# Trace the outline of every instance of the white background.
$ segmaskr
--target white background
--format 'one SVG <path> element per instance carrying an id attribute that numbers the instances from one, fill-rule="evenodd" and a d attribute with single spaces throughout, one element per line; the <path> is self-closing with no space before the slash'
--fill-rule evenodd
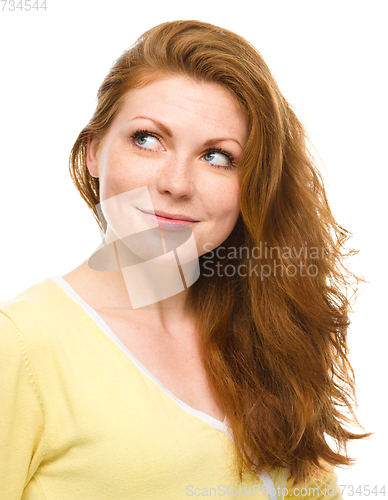
<path id="1" fill-rule="evenodd" d="M 354 233 L 349 245 L 362 251 L 353 259 L 353 268 L 368 279 L 353 314 L 349 341 L 358 389 L 358 415 L 366 430 L 376 432 L 372 439 L 351 443 L 349 454 L 359 460 L 351 469 L 337 469 L 340 484 L 347 486 L 343 497 L 352 498 L 350 486 L 388 487 L 385 453 L 387 444 L 386 411 L 387 378 L 386 373 L 386 273 L 384 257 L 386 243 L 387 143 L 387 1 L 262 0 L 235 2 L 212 0 L 189 2 L 167 0 L 156 2 L 69 0 L 47 0 L 47 11 L 11 12 L 9 2 L 0 13 L 0 114 L 1 161 L 0 194 L 1 226 L 0 264 L 0 302 L 53 274 L 63 275 L 84 261 L 101 241 L 98 226 L 73 185 L 68 172 L 68 156 L 76 137 L 91 116 L 96 103 L 96 92 L 114 60 L 146 30 L 164 21 L 194 19 L 212 23 L 240 34 L 257 47 L 269 65 L 283 93 L 304 123 L 324 165 L 322 170 L 334 214 L 341 225 Z"/>

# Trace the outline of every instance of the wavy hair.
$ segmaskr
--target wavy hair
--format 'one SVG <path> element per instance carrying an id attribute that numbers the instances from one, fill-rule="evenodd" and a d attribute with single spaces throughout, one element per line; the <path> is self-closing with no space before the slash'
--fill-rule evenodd
<path id="1" fill-rule="evenodd" d="M 188 289 L 187 308 L 195 316 L 200 336 L 201 353 L 211 388 L 231 427 L 236 451 L 235 465 L 241 481 L 245 470 L 289 468 L 294 485 L 312 476 L 321 477 L 328 466 L 349 465 L 354 461 L 347 453 L 347 441 L 368 437 L 370 433 L 355 434 L 346 428 L 349 423 L 360 426 L 353 408 L 356 402 L 354 373 L 348 358 L 347 333 L 352 303 L 349 291 L 355 296 L 360 279 L 346 267 L 346 259 L 356 252 L 345 245 L 351 234 L 338 224 L 331 211 L 326 195 L 323 181 L 309 148 L 305 129 L 281 93 L 262 56 L 246 39 L 230 31 L 198 20 L 164 22 L 147 31 L 117 59 L 99 89 L 97 106 L 93 117 L 77 138 L 70 155 L 70 172 L 75 185 L 104 231 L 95 206 L 99 201 L 99 179 L 91 176 L 86 166 L 88 135 L 103 138 L 118 111 L 128 90 L 141 87 L 166 74 L 186 75 L 198 82 L 217 82 L 230 90 L 247 118 L 249 134 L 238 169 L 240 205 L 239 218 L 231 234 L 221 246 L 199 258 L 200 278 Z"/>

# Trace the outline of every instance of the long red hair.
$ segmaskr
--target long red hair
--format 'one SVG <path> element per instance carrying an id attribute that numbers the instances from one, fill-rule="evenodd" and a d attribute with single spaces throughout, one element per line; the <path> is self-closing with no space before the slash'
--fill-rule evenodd
<path id="1" fill-rule="evenodd" d="M 354 374 L 348 358 L 347 335 L 351 305 L 350 291 L 355 292 L 358 279 L 346 266 L 346 258 L 355 253 L 344 245 L 351 234 L 338 224 L 330 209 L 323 182 L 309 150 L 306 132 L 279 89 L 264 60 L 254 47 L 241 36 L 213 25 L 197 21 L 175 21 L 161 24 L 144 33 L 114 64 L 98 91 L 98 102 L 95 113 L 74 144 L 70 159 L 70 170 L 73 181 L 103 230 L 95 206 L 99 201 L 99 179 L 91 177 L 86 166 L 87 139 L 90 134 L 103 138 L 129 89 L 146 85 L 163 74 L 183 74 L 197 81 L 219 82 L 233 94 L 248 120 L 249 134 L 241 161 L 238 166 L 241 213 L 234 229 L 222 246 L 222 252 L 210 252 L 200 257 L 201 277 L 189 288 L 187 307 L 197 320 L 203 360 L 214 395 L 228 418 L 236 447 L 236 467 L 241 479 L 244 469 L 274 469 L 288 466 L 295 484 L 324 471 L 326 465 L 350 465 L 353 460 L 347 456 L 346 444 L 349 440 L 367 437 L 367 433 L 355 434 L 345 427 L 352 422 L 360 425 L 354 413 L 355 393 Z M 328 437 L 338 447 L 335 451 L 328 442 Z"/>

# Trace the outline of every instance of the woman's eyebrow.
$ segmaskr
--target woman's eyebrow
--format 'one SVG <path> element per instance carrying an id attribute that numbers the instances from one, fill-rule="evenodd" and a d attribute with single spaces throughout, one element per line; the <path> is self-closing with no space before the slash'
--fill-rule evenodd
<path id="1" fill-rule="evenodd" d="M 149 120 L 155 123 L 160 129 L 164 133 L 169 137 L 172 138 L 173 134 L 169 127 L 157 120 L 149 117 L 141 116 L 137 116 L 130 121 L 132 121 L 136 119 L 144 119 Z M 218 142 L 225 141 L 233 141 L 237 143 L 243 149 L 242 145 L 240 143 L 237 139 L 233 138 L 214 138 L 205 142 L 204 146 L 210 146 Z"/>

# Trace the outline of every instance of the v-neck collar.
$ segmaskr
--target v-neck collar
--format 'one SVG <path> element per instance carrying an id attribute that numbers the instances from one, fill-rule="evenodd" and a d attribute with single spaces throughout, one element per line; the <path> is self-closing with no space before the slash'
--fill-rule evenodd
<path id="1" fill-rule="evenodd" d="M 58 275 L 54 275 L 47 278 L 54 282 L 75 302 L 84 310 L 95 324 L 121 349 L 123 350 L 137 368 L 148 377 L 165 393 L 177 404 L 184 410 L 189 413 L 196 416 L 208 424 L 215 429 L 226 435 L 229 439 L 233 440 L 226 424 L 226 419 L 222 422 L 217 419 L 186 404 L 178 398 L 172 393 L 137 359 L 121 341 L 98 313 L 86 302 L 81 298 L 64 278 Z"/>

